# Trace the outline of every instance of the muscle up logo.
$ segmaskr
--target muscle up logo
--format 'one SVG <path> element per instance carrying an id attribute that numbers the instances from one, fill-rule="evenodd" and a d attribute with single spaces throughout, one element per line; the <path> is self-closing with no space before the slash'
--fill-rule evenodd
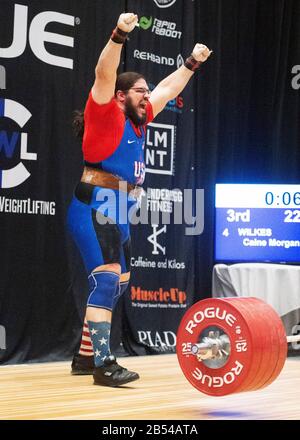
<path id="1" fill-rule="evenodd" d="M 167 8 L 173 5 L 176 1 L 177 0 L 154 0 L 155 4 L 160 8 Z"/>
<path id="2" fill-rule="evenodd" d="M 145 160 L 146 170 L 149 173 L 169 175 L 172 175 L 174 171 L 175 136 L 175 126 L 171 125 L 155 123 L 151 123 L 147 126 Z"/>
<path id="3" fill-rule="evenodd" d="M 1 162 L 0 177 L 0 188 L 12 188 L 20 185 L 29 178 L 30 173 L 21 161 L 24 160 L 37 160 L 37 154 L 28 152 L 27 149 L 27 133 L 16 130 L 10 130 L 0 129 L 0 158 Z M 13 121 L 22 129 L 31 117 L 31 113 L 21 104 L 13 100 L 0 98 L 0 119 L 1 123 L 5 117 Z M 10 166 L 13 159 L 18 161 L 17 165 Z"/>

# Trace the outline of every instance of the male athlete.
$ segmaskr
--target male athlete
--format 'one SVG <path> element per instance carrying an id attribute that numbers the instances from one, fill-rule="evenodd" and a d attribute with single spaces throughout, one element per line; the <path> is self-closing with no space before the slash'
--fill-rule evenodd
<path id="1" fill-rule="evenodd" d="M 137 15 L 130 13 L 122 13 L 108 43 L 102 51 L 95 69 L 95 80 L 87 101 L 84 113 L 84 127 L 79 127 L 83 133 L 83 151 L 85 166 L 81 180 L 75 190 L 68 214 L 68 225 L 83 258 L 89 279 L 89 294 L 81 344 L 79 353 L 75 355 L 72 364 L 72 374 L 93 374 L 94 384 L 115 387 L 138 379 L 139 375 L 120 366 L 110 352 L 110 335 L 112 311 L 118 299 L 126 289 L 130 275 L 130 236 L 129 225 L 130 219 L 124 222 L 124 210 L 118 208 L 125 200 L 128 212 L 136 203 L 136 194 L 143 184 L 145 172 L 144 155 L 145 129 L 157 114 L 163 110 L 167 102 L 177 97 L 200 66 L 212 53 L 204 44 L 196 44 L 191 54 L 180 68 L 161 81 L 151 93 L 143 75 L 135 72 L 125 72 L 116 77 L 122 49 L 128 33 L 134 29 L 138 21 Z M 113 219 L 110 212 L 115 212 Z M 113 197 L 107 197 L 111 192 Z"/>

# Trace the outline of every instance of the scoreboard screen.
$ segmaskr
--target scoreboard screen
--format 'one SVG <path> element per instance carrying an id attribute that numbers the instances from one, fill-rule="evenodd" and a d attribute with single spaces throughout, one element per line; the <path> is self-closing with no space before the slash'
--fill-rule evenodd
<path id="1" fill-rule="evenodd" d="M 226 262 L 283 262 L 300 263 L 300 185 L 266 184 L 217 184 L 215 190 L 215 260 Z"/>

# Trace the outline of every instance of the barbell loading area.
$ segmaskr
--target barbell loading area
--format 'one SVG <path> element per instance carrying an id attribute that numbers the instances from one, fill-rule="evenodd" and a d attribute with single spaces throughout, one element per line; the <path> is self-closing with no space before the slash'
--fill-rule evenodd
<path id="1" fill-rule="evenodd" d="M 177 334 L 177 355 L 180 366 L 187 380 L 196 388 L 203 393 L 214 396 L 221 396 L 246 391 L 252 391 L 264 388 L 275 380 L 283 368 L 287 355 L 287 343 L 300 341 L 300 335 L 286 336 L 285 329 L 280 318 L 273 308 L 260 299 L 252 297 L 224 298 L 206 299 L 195 304 L 186 312 L 180 324 Z"/>

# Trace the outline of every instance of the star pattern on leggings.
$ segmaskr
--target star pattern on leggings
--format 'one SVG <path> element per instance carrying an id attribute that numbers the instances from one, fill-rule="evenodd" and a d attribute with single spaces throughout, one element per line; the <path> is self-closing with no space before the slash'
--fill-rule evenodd
<path id="1" fill-rule="evenodd" d="M 107 342 L 107 338 L 106 340 L 103 336 L 102 338 L 97 341 L 99 341 L 101 345 L 105 345 Z"/>
<path id="2" fill-rule="evenodd" d="M 95 356 L 98 357 L 101 355 L 101 351 L 97 349 L 95 351 Z"/>
<path id="3" fill-rule="evenodd" d="M 98 330 L 97 330 L 93 328 L 91 330 L 91 335 L 94 335 L 98 333 Z"/>

